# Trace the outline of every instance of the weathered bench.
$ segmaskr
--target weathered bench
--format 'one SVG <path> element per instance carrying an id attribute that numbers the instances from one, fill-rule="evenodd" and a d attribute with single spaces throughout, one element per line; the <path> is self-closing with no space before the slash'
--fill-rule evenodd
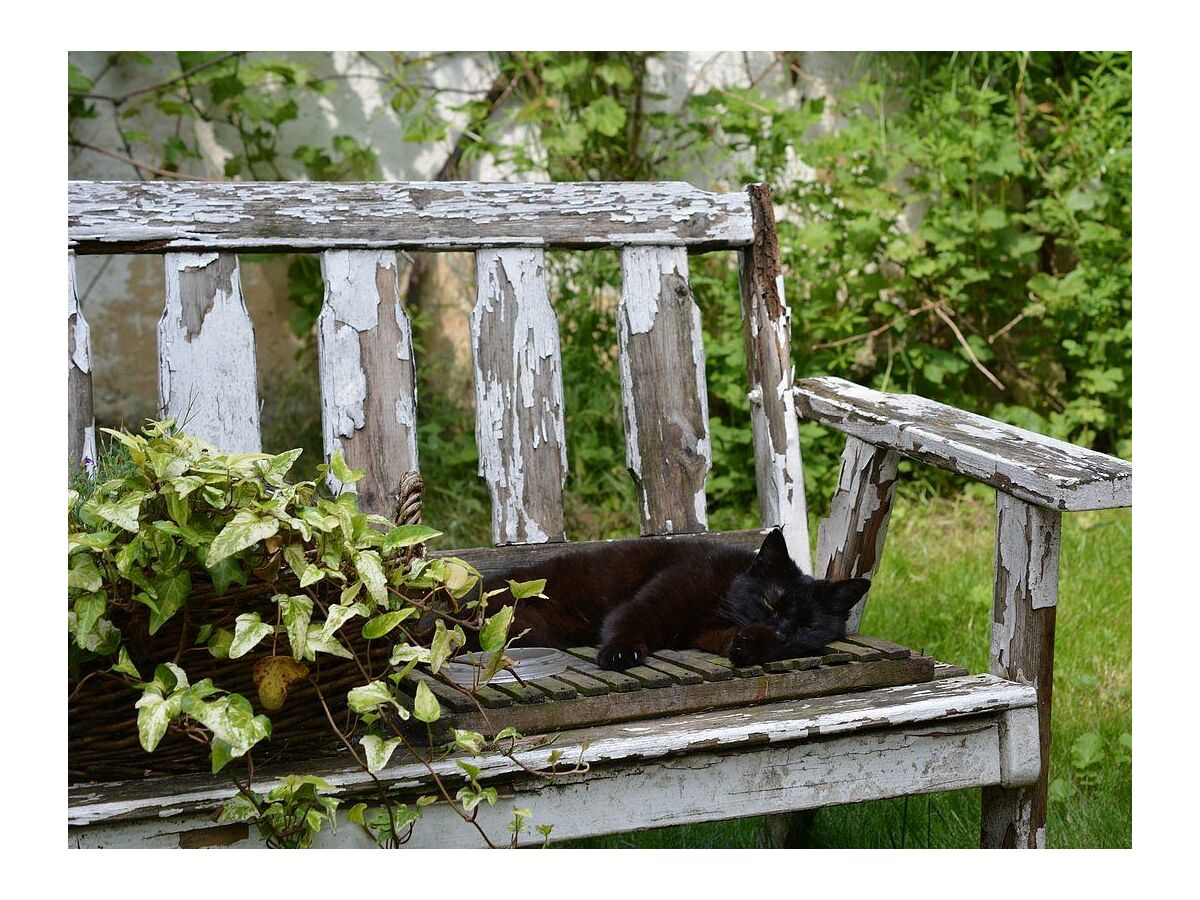
<path id="1" fill-rule="evenodd" d="M 402 475 L 418 467 L 415 372 L 409 321 L 399 297 L 400 249 L 475 251 L 479 297 L 471 318 L 480 473 L 491 491 L 493 548 L 459 552 L 482 569 L 511 554 L 546 554 L 565 541 L 562 496 L 567 467 L 558 329 L 542 261 L 545 248 L 619 248 L 623 262 L 618 337 L 628 467 L 636 484 L 642 536 L 683 540 L 707 530 L 705 482 L 711 459 L 700 317 L 688 283 L 688 252 L 724 248 L 738 253 L 761 525 L 781 526 L 797 564 L 811 572 L 797 414 L 847 433 L 839 485 L 818 537 L 816 571 L 828 577 L 871 576 L 882 552 L 900 455 L 945 468 L 997 489 L 997 550 L 990 674 L 971 675 L 940 665 L 931 682 L 573 728 L 558 735 L 552 748 L 588 769 L 551 780 L 533 778 L 503 754 L 483 759 L 481 779 L 553 825 L 556 839 L 795 810 L 948 789 L 984 786 L 983 846 L 1044 845 L 1060 512 L 1130 505 L 1131 466 L 1119 460 L 918 398 L 871 391 L 838 379 L 793 379 L 790 312 L 785 300 L 769 194 L 762 186 L 716 195 L 681 184 L 523 184 L 69 183 L 69 449 L 74 460 L 95 456 L 88 329 L 74 291 L 75 253 L 153 253 L 165 256 L 166 303 L 158 332 L 160 402 L 165 416 L 187 413 L 189 430 L 225 449 L 249 452 L 260 448 L 253 327 L 241 296 L 237 252 L 320 252 L 327 295 L 318 326 L 325 451 L 341 449 L 352 466 L 369 471 L 358 489 L 364 509 L 390 514 Z M 198 846 L 249 842 L 244 828 L 213 829 L 212 811 L 234 793 L 227 782 L 197 775 L 71 788 L 69 807 L 70 842 L 78 846 Z M 412 845 L 478 844 L 478 835 L 436 804 L 416 831 Z M 398 756 L 378 777 L 400 798 L 427 787 L 431 772 Z M 353 797 L 367 790 L 369 777 L 360 770 L 326 762 L 309 767 Z M 517 759 L 531 769 L 549 764 L 552 749 L 534 734 L 518 745 Z M 502 831 L 512 803 L 483 812 L 482 825 Z M 319 840 L 347 845 L 368 839 L 355 828 Z M 758 537 L 744 532 L 715 537 L 743 543 Z M 434 771 L 449 776 L 455 763 L 447 758 Z"/>

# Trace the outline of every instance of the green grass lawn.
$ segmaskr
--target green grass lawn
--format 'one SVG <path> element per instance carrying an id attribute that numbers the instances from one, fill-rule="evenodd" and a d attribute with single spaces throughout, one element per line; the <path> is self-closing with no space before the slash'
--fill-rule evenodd
<path id="1" fill-rule="evenodd" d="M 1131 517 L 1128 510 L 1065 514 L 1057 624 L 1048 844 L 1057 847 L 1131 847 L 1132 783 L 1130 752 L 1132 722 L 1131 667 Z M 864 619 L 863 632 L 893 639 L 974 671 L 986 671 L 990 626 L 995 505 L 988 494 L 974 491 L 959 501 L 897 502 L 887 546 Z M 795 838 L 796 847 L 973 847 L 978 845 L 979 790 L 970 790 L 821 809 Z M 760 845 L 760 820 L 743 820 L 644 832 L 573 843 L 585 847 L 752 847 Z"/>

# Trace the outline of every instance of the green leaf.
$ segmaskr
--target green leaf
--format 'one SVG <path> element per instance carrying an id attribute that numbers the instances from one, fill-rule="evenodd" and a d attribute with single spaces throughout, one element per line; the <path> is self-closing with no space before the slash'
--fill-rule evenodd
<path id="1" fill-rule="evenodd" d="M 609 96 L 602 96 L 585 107 L 582 114 L 583 121 L 588 130 L 610 137 L 614 137 L 619 134 L 626 121 L 626 114 L 624 108 L 613 98 Z"/>
<path id="2" fill-rule="evenodd" d="M 382 606 L 386 606 L 388 598 L 386 578 L 379 555 L 374 550 L 364 550 L 355 553 L 354 560 L 355 566 L 368 594 L 375 603 Z"/>
<path id="3" fill-rule="evenodd" d="M 113 672 L 128 675 L 136 679 L 141 680 L 140 674 L 134 665 L 125 647 L 121 647 L 119 652 L 118 661 L 112 668 Z"/>
<path id="4" fill-rule="evenodd" d="M 546 584 L 546 579 L 538 579 L 524 582 L 517 582 L 510 580 L 507 582 L 511 593 L 514 599 L 518 600 L 525 599 L 532 597 L 538 597 L 545 598 L 544 591 Z"/>
<path id="5" fill-rule="evenodd" d="M 355 712 L 360 714 L 372 712 L 384 705 L 391 704 L 398 712 L 400 718 L 405 720 L 409 719 L 409 713 L 396 699 L 386 684 L 381 681 L 374 681 L 369 684 L 351 689 L 347 695 L 349 707 Z"/>
<path id="6" fill-rule="evenodd" d="M 424 525 L 414 524 L 398 526 L 392 529 L 385 535 L 382 547 L 384 554 L 391 554 L 398 550 L 424 543 L 442 535 L 443 533 Z"/>
<path id="7" fill-rule="evenodd" d="M 243 510 L 230 521 L 213 540 L 206 558 L 206 566 L 210 569 L 219 562 L 256 544 L 276 534 L 279 527 L 279 521 L 273 517 L 260 518 L 253 513 Z"/>
<path id="8" fill-rule="evenodd" d="M 378 772 L 385 767 L 396 749 L 402 743 L 402 739 L 398 737 L 385 740 L 376 735 L 367 734 L 360 739 L 360 743 L 364 748 L 368 770 L 373 774 Z"/>
<path id="9" fill-rule="evenodd" d="M 310 625 L 305 645 L 304 658 L 308 660 L 315 660 L 315 653 L 326 653 L 340 658 L 353 659 L 353 654 L 332 636 L 324 635 L 322 626 Z"/>
<path id="10" fill-rule="evenodd" d="M 91 555 L 86 553 L 75 553 L 70 558 L 68 574 L 68 589 L 72 588 L 92 592 L 99 591 L 103 584 L 103 578 Z"/>
<path id="11" fill-rule="evenodd" d="M 448 658 L 453 655 L 456 648 L 465 645 L 465 635 L 459 625 L 449 631 L 442 620 L 438 619 L 435 625 L 435 633 L 430 645 L 429 667 L 432 672 L 437 673 Z"/>
<path id="12" fill-rule="evenodd" d="M 96 514 L 108 521 L 128 531 L 137 533 L 139 529 L 138 520 L 142 501 L 149 495 L 141 492 L 129 494 L 113 502 L 98 504 L 95 509 Z"/>
<path id="13" fill-rule="evenodd" d="M 262 798 L 255 793 L 253 799 L 246 792 L 242 791 L 222 805 L 217 820 L 219 824 L 244 822 L 255 820 L 258 816 L 258 809 L 254 802 L 256 799 L 261 803 Z"/>
<path id="14" fill-rule="evenodd" d="M 362 630 L 363 637 L 367 639 L 375 639 L 384 636 L 401 623 L 416 613 L 416 609 L 412 607 L 406 607 L 400 610 L 383 614 L 372 619 L 365 623 Z"/>
<path id="15" fill-rule="evenodd" d="M 361 802 L 355 804 L 346 811 L 347 820 L 358 825 L 365 827 L 366 823 L 364 817 L 364 811 L 368 808 L 366 803 Z"/>
<path id="16" fill-rule="evenodd" d="M 233 633 L 226 629 L 222 628 L 216 631 L 207 642 L 207 647 L 209 654 L 218 659 L 229 659 L 229 652 L 234 637 Z"/>
<path id="17" fill-rule="evenodd" d="M 351 469 L 345 460 L 341 448 L 333 452 L 330 462 L 330 468 L 335 478 L 343 485 L 353 485 L 367 475 L 365 470 L 357 470 Z"/>
<path id="18" fill-rule="evenodd" d="M 437 699 L 424 681 L 418 682 L 413 704 L 413 714 L 418 720 L 428 723 L 434 722 L 440 717 L 441 709 Z"/>
<path id="19" fill-rule="evenodd" d="M 494 652 L 502 650 L 507 639 L 509 629 L 513 616 L 513 606 L 505 606 L 495 614 L 487 618 L 479 636 L 481 649 L 485 651 Z"/>
<path id="20" fill-rule="evenodd" d="M 325 577 L 325 571 L 315 564 L 309 562 L 300 575 L 299 586 L 303 588 L 319 581 Z"/>
<path id="21" fill-rule="evenodd" d="M 453 729 L 454 744 L 457 748 L 465 750 L 474 754 L 480 753 L 484 742 L 484 736 L 477 732 L 457 729 Z"/>
<path id="22" fill-rule="evenodd" d="M 240 614 L 236 620 L 234 636 L 229 649 L 229 657 L 236 660 L 249 652 L 275 630 L 272 625 L 262 622 L 258 612 Z"/>
<path id="23" fill-rule="evenodd" d="M 302 595 L 285 596 L 281 594 L 272 598 L 279 604 L 281 617 L 287 633 L 292 654 L 295 659 L 302 659 L 305 655 L 313 605 L 312 600 Z"/>
<path id="24" fill-rule="evenodd" d="M 157 609 L 152 610 L 149 623 L 149 633 L 152 635 L 184 605 L 191 591 L 191 580 L 188 571 L 181 569 L 172 575 L 160 577 L 155 583 L 157 595 Z"/>

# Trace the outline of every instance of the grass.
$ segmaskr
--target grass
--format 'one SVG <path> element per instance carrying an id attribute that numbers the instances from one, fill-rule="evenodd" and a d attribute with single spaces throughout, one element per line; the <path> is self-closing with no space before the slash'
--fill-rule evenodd
<path id="1" fill-rule="evenodd" d="M 1127 745 L 1132 728 L 1131 608 L 1132 604 L 1131 517 L 1128 510 L 1065 514 L 1057 624 L 1048 844 L 1058 847 L 1130 847 L 1132 839 L 1132 777 Z M 972 491 L 960 500 L 910 502 L 900 498 L 895 509 L 885 555 L 865 616 L 863 632 L 884 636 L 976 671 L 986 671 L 990 628 L 994 506 L 989 491 Z M 805 847 L 973 847 L 978 845 L 979 790 L 967 790 L 822 809 L 807 820 L 792 842 Z M 577 842 L 570 846 L 670 848 L 755 847 L 760 843 L 760 820 L 743 820 L 658 830 Z"/>

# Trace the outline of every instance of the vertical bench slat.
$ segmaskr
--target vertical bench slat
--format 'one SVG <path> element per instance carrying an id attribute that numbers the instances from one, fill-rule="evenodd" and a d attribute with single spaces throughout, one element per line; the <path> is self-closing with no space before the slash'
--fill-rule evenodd
<path id="1" fill-rule="evenodd" d="M 416 431 L 416 384 L 410 319 L 401 305 L 399 282 L 403 269 L 394 251 L 337 251 L 325 251 L 321 257 L 325 294 L 318 325 L 324 449 L 327 460 L 339 447 L 350 467 L 365 470 L 367 475 L 355 485 L 362 511 L 388 516 L 395 514 L 400 480 L 406 472 L 419 470 Z M 328 484 L 336 492 L 343 486 L 331 473 Z"/>
<path id="2" fill-rule="evenodd" d="M 471 320 L 476 402 L 476 430 L 480 474 L 491 491 L 493 540 L 496 545 L 565 541 L 562 492 L 567 470 L 559 327 L 548 297 L 543 250 L 529 248 L 507 249 L 486 248 L 476 252 L 478 294 Z"/>
<path id="3" fill-rule="evenodd" d="M 680 247 L 626 247 L 622 252 L 622 291 L 618 312 L 618 336 L 627 464 L 637 486 L 642 534 L 696 533 L 707 530 L 705 481 L 711 462 L 704 352 L 699 311 L 690 292 L 686 249 Z"/>
<path id="4" fill-rule="evenodd" d="M 750 406 L 761 522 L 765 527 L 781 526 L 793 559 L 804 572 L 812 573 L 798 426 L 792 389 L 795 374 L 791 359 L 791 315 L 784 296 L 783 279 L 770 192 L 766 185 L 748 186 L 755 231 L 754 245 L 738 253 L 746 356 L 750 387 Z"/>
<path id="5" fill-rule="evenodd" d="M 237 255 L 225 253 L 165 253 L 166 303 L 158 328 L 160 412 L 194 435 L 227 452 L 259 452 L 261 448 L 260 421 L 254 329 L 242 296 Z"/>
<path id="6" fill-rule="evenodd" d="M 881 558 L 891 511 L 894 486 L 897 480 L 899 456 L 895 451 L 877 447 L 848 435 L 842 457 L 838 486 L 830 505 L 829 515 L 821 520 L 818 531 L 816 575 L 827 579 L 872 578 Z M 854 634 L 859 631 L 867 600 L 865 596 L 851 611 L 847 620 L 847 633 Z"/>
<path id="7" fill-rule="evenodd" d="M 75 253 L 68 250 L 68 458 L 71 468 L 82 463 L 89 472 L 94 471 L 96 456 L 90 330 L 79 306 L 76 285 Z"/>

